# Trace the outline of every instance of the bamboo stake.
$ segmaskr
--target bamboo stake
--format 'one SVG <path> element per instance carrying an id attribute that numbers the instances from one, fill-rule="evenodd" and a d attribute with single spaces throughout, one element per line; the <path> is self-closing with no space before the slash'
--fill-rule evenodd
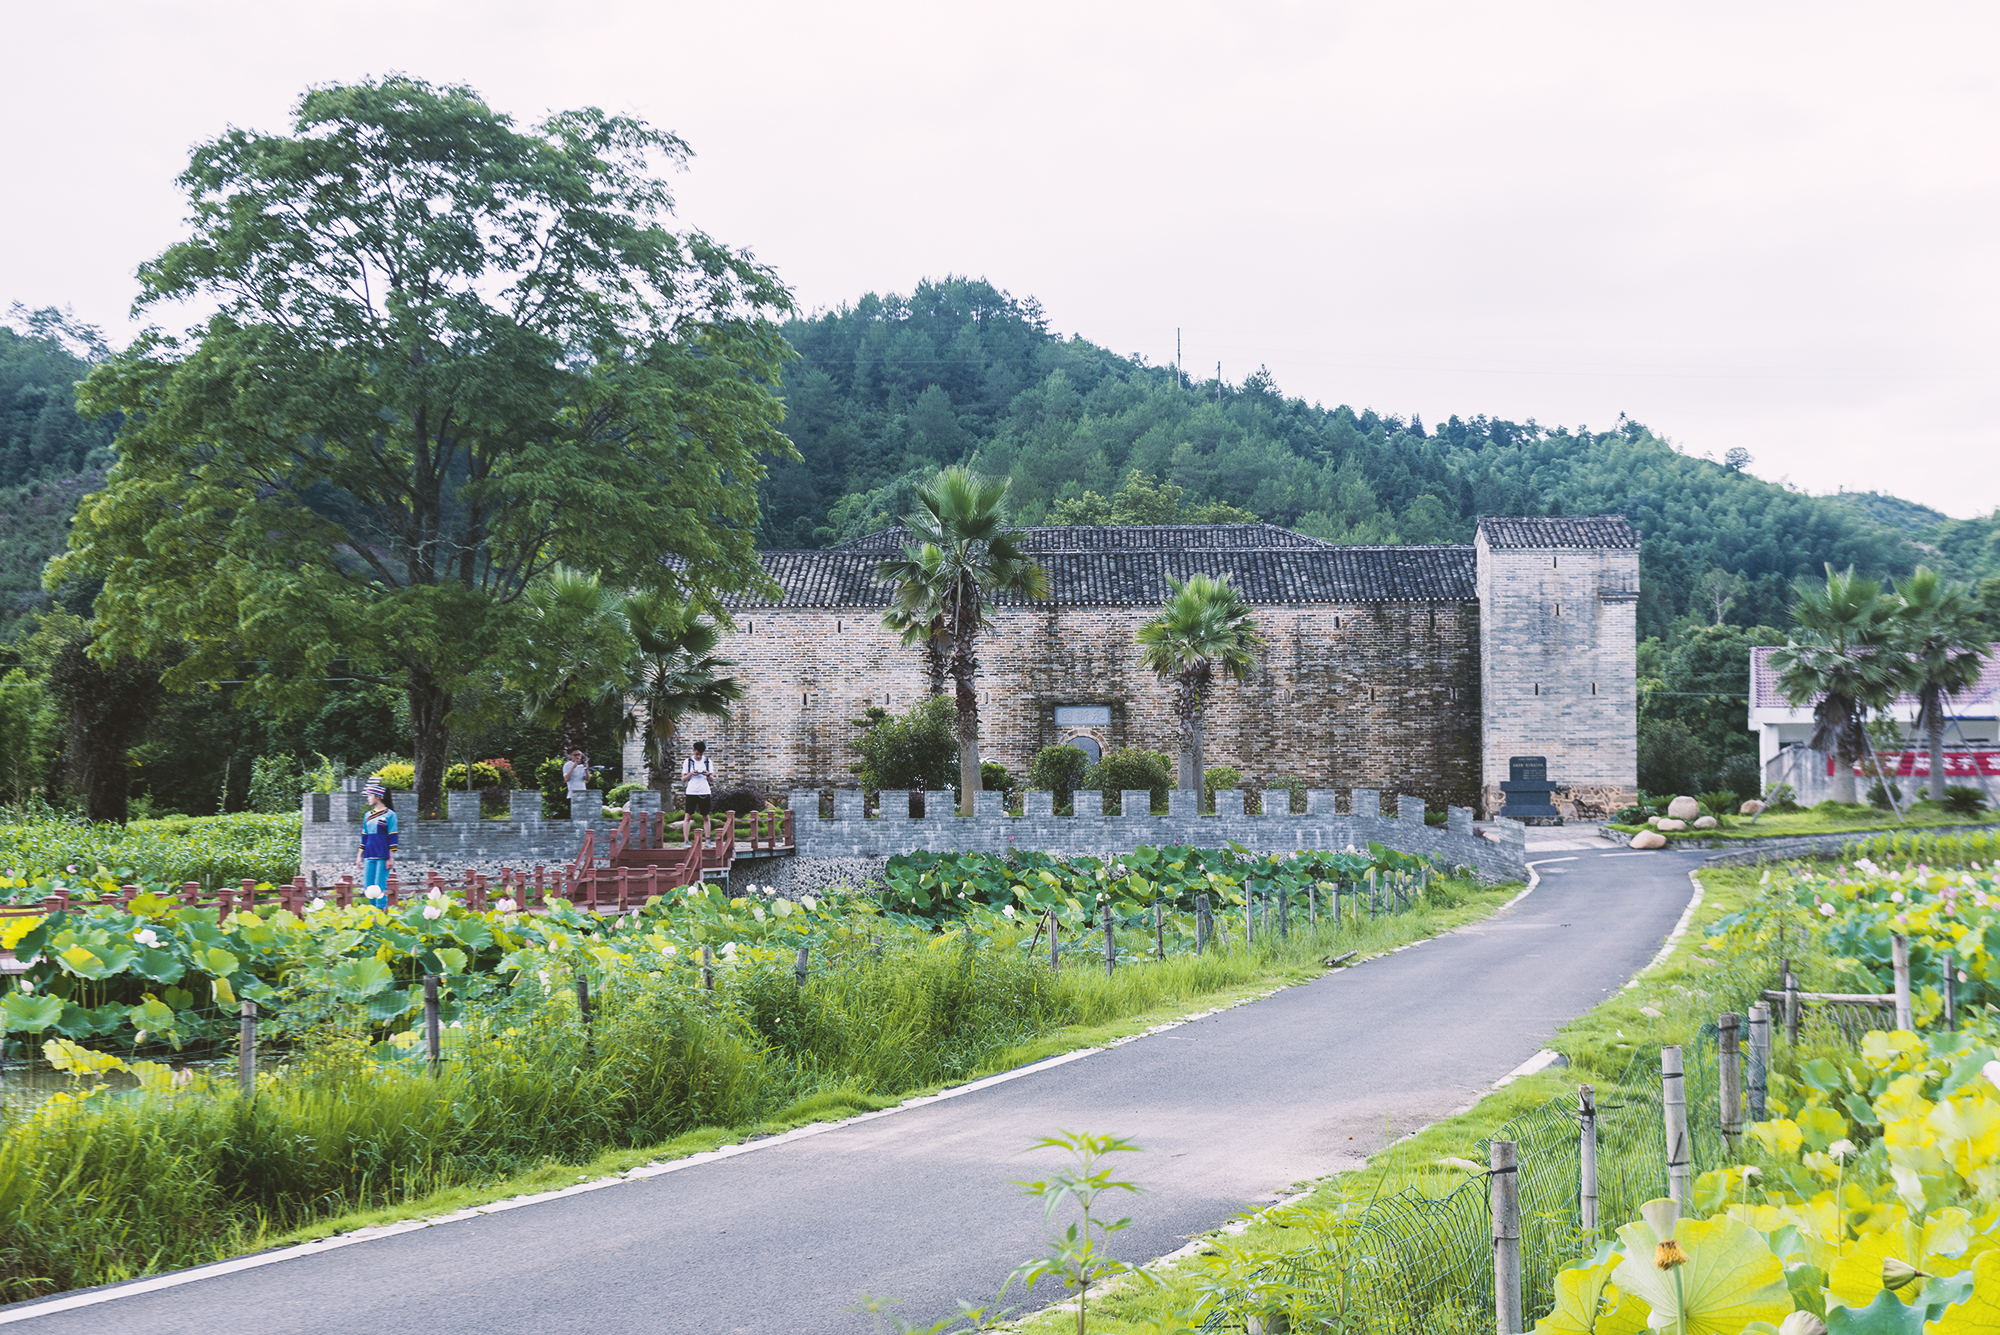
<path id="1" fill-rule="evenodd" d="M 1749 1013 L 1749 1094 L 1750 1116 L 1752 1121 L 1764 1121 L 1767 1115 L 1768 1075 L 1770 1067 L 1771 1041 L 1771 1019 L 1768 1005 L 1760 1001 L 1754 1005 Z"/>
<path id="2" fill-rule="evenodd" d="M 1102 919 L 1105 941 L 1105 969 L 1107 978 L 1111 977 L 1115 969 L 1115 945 L 1114 941 L 1111 909 L 1108 899 L 1102 906 Z"/>
<path id="3" fill-rule="evenodd" d="M 1059 920 L 1055 909 L 1051 908 L 1048 912 L 1049 950 L 1049 959 L 1051 970 L 1056 971 L 1060 969 L 1058 934 Z"/>
<path id="4" fill-rule="evenodd" d="M 704 989 L 711 993 L 714 989 L 713 955 L 710 947 L 704 946 L 702 950 L 702 960 L 701 969 Z"/>
<path id="5" fill-rule="evenodd" d="M 1944 1027 L 1947 1032 L 1955 1032 L 1956 990 L 1956 968 L 1954 951 L 1943 954 L 1943 979 L 1942 994 Z"/>
<path id="6" fill-rule="evenodd" d="M 1739 1044 L 1740 1014 L 1724 1013 L 1718 1018 L 1718 1044 L 1720 1087 L 1719 1100 L 1720 1126 L 1728 1152 L 1733 1156 L 1738 1148 L 1742 1132 L 1741 1058 Z"/>
<path id="7" fill-rule="evenodd" d="M 1691 1208 L 1692 1170 L 1690 1165 L 1682 1050 L 1679 1046 L 1666 1046 L 1661 1049 L 1663 1114 L 1667 1151 L 1668 1195 L 1685 1209 Z"/>
<path id="8" fill-rule="evenodd" d="M 1496 1140 L 1490 1143 L 1490 1190 L 1495 1287 L 1496 1330 L 1501 1335 L 1518 1335 L 1522 1328 L 1521 1265 L 1517 1142 Z"/>
<path id="9" fill-rule="evenodd" d="M 1594 1085 L 1586 1084 L 1579 1088 L 1580 1212 L 1580 1226 L 1584 1235 L 1594 1237 L 1598 1230 L 1598 1152 Z"/>
<path id="10" fill-rule="evenodd" d="M 1157 957 L 1163 961 L 1166 957 L 1164 942 L 1163 909 L 1162 897 L 1156 894 L 1154 902 Z"/>
<path id="11" fill-rule="evenodd" d="M 1254 909 L 1255 895 L 1246 878 L 1244 889 L 1245 909 L 1244 926 L 1246 942 L 1246 949 L 1254 946 L 1255 938 Z"/>
<path id="12" fill-rule="evenodd" d="M 795 990 L 802 989 L 807 977 L 808 970 L 809 946 L 802 945 L 798 948 L 794 971 Z"/>
<path id="13" fill-rule="evenodd" d="M 1309 925 L 1316 931 L 1318 925 L 1317 888 L 1317 881 L 1308 882 L 1308 903 Z"/>
<path id="14" fill-rule="evenodd" d="M 239 1091 L 243 1098 L 253 1098 L 255 1093 L 257 1004 L 246 997 L 240 1004 L 238 1069 Z"/>
<path id="15" fill-rule="evenodd" d="M 1791 962 L 1788 958 L 1783 963 L 1783 989 L 1786 995 L 1786 1024 L 1788 1045 L 1796 1047 L 1799 1041 L 1801 1018 L 1797 979 L 1791 968 Z"/>
<path id="16" fill-rule="evenodd" d="M 434 1078 L 438 1073 L 441 1057 L 441 1032 L 439 1006 L 439 975 L 426 974 L 423 979 L 423 1018 L 426 1053 L 430 1073 Z"/>
<path id="17" fill-rule="evenodd" d="M 1195 955 L 1199 958 L 1204 952 L 1212 926 L 1211 909 L 1208 896 L 1205 892 L 1196 896 Z"/>
<path id="18" fill-rule="evenodd" d="M 1913 1031 L 1909 962 L 1908 937 L 1902 934 L 1891 934 L 1892 964 L 1894 972 L 1895 1020 L 1897 1030 Z"/>

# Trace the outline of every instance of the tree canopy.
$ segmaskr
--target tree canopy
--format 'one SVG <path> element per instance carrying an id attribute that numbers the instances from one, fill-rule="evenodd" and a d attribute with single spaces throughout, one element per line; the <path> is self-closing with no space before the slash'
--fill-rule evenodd
<path id="1" fill-rule="evenodd" d="M 212 308 L 206 321 L 177 335 L 151 329 L 91 373 L 79 400 L 85 414 L 125 414 L 107 487 L 85 502 L 53 576 L 101 574 L 95 654 L 122 658 L 184 648 L 169 685 L 249 675 L 258 694 L 306 705 L 335 660 L 408 694 L 421 804 L 435 805 L 444 768 L 452 694 L 493 645 L 526 587 L 559 562 L 620 585 L 702 598 L 759 582 L 752 543 L 765 460 L 789 454 L 774 389 L 788 352 L 773 320 L 790 298 L 770 270 L 700 233 L 669 230 L 672 198 L 658 172 L 684 163 L 689 149 L 674 135 L 594 109 L 560 112 L 524 130 L 465 88 L 397 78 L 308 91 L 286 136 L 234 129 L 196 148 L 181 181 L 192 207 L 192 233 L 140 269 L 142 309 L 187 300 Z"/>

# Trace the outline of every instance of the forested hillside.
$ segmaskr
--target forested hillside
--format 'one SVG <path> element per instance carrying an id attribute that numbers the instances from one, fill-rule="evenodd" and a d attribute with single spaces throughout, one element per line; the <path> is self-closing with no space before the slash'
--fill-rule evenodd
<path id="1" fill-rule="evenodd" d="M 1895 576 L 1922 560 L 1965 578 L 2000 573 L 2000 529 L 1992 520 L 1956 521 L 1887 496 L 1814 497 L 1754 478 L 1739 466 L 1684 454 L 1635 420 L 1602 432 L 1476 417 L 1433 425 L 1368 409 L 1314 405 L 1287 396 L 1262 370 L 1239 383 L 1177 383 L 1173 372 L 1051 333 L 1039 308 L 978 281 L 924 283 L 909 297 L 876 297 L 791 323 L 786 333 L 802 358 L 787 376 L 788 430 L 803 459 L 774 469 L 764 489 L 764 546 L 812 548 L 881 527 L 910 507 L 912 485 L 942 464 L 965 461 L 1012 476 L 1019 518 L 1030 523 L 1062 518 L 1057 503 L 1090 492 L 1109 497 L 1133 471 L 1183 488 L 1187 503 L 1218 502 L 1336 541 L 1366 543 L 1468 541 L 1479 513 L 1622 512 L 1646 535 L 1641 637 L 1664 636 L 1685 616 L 1740 625 L 1784 624 L 1789 581 L 1832 563 Z"/>

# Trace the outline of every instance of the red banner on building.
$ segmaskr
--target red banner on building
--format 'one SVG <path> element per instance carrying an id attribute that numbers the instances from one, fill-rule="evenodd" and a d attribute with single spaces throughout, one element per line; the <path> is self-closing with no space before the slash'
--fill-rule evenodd
<path id="1" fill-rule="evenodd" d="M 1945 778 L 1954 779 L 2000 778 L 2000 749 L 1971 751 L 1946 751 L 1943 756 Z M 1928 779 L 1931 775 L 1928 751 L 1882 752 L 1881 759 L 1896 777 Z M 1835 764 L 1833 757 L 1827 756 L 1827 775 L 1833 777 Z M 1865 765 L 1857 762 L 1854 773 L 1858 776 L 1866 777 Z"/>

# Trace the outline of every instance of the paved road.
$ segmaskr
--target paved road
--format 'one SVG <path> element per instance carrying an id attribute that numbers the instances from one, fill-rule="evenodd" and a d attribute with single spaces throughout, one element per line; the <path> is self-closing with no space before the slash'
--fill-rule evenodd
<path id="1" fill-rule="evenodd" d="M 21 1325 L 30 1332 L 364 1332 L 368 1335 L 554 1335 L 558 1332 L 863 1332 L 870 1319 L 847 1311 L 862 1292 L 903 1299 L 900 1314 L 921 1324 L 949 1313 L 957 1296 L 988 1302 L 1014 1264 L 1039 1248 L 1040 1211 L 1009 1183 L 1053 1167 L 1053 1155 L 1017 1155 L 1032 1138 L 1059 1127 L 1125 1134 L 1145 1148 L 1121 1165 L 1149 1189 L 1119 1208 L 1139 1221 L 1121 1237 L 1120 1255 L 1155 1257 L 1298 1181 L 1355 1166 L 1385 1142 L 1464 1105 L 1533 1053 L 1558 1025 L 1603 999 L 1655 954 L 1685 906 L 1697 854 L 1548 850 L 1538 890 L 1485 923 L 1137 1042 L 946 1100 L 664 1175 L 31 1319 Z"/>

